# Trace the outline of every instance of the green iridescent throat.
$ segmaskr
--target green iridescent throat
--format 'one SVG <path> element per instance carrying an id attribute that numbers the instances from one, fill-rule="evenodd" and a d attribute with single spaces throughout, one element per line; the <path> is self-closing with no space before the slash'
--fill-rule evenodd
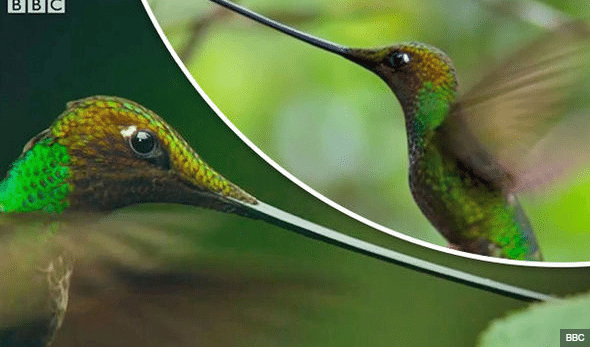
<path id="1" fill-rule="evenodd" d="M 70 159 L 66 147 L 54 141 L 50 138 L 46 138 L 39 141 L 13 164 L 7 176 L 0 184 L 0 213 L 18 213 L 38 211 L 43 211 L 51 213 L 60 213 L 68 207 L 68 196 L 72 189 L 67 180 L 70 176 L 68 165 Z"/>
<path id="2" fill-rule="evenodd" d="M 451 103 L 455 98 L 456 92 L 452 86 L 440 86 L 435 88 L 431 82 L 427 81 L 423 85 L 417 92 L 416 105 L 416 109 L 413 129 L 418 138 L 422 138 L 436 129 L 448 116 Z"/>

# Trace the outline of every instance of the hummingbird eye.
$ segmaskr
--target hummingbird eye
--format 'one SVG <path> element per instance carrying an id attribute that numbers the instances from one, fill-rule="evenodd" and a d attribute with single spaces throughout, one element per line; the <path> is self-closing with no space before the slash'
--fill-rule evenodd
<path id="1" fill-rule="evenodd" d="M 142 130 L 138 130 L 130 139 L 130 145 L 134 152 L 141 156 L 149 156 L 156 149 L 157 145 L 157 140 L 154 134 L 148 131 Z"/>
<path id="2" fill-rule="evenodd" d="M 152 132 L 148 130 L 140 130 L 134 131 L 135 127 L 134 126 L 127 129 L 135 132 L 129 137 L 129 144 L 131 148 L 137 156 L 158 167 L 165 170 L 170 170 L 171 165 L 167 151 L 163 147 L 159 145 L 159 141 L 156 135 Z"/>
<path id="3" fill-rule="evenodd" d="M 399 68 L 409 63 L 411 60 L 410 54 L 403 52 L 396 52 L 390 56 L 389 61 L 393 68 Z"/>

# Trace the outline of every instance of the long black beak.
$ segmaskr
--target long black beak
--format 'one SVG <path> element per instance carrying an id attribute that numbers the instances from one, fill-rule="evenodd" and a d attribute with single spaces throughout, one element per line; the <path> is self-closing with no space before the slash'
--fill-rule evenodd
<path id="1" fill-rule="evenodd" d="M 238 213 L 256 219 L 260 219 L 266 222 L 297 233 L 362 254 L 420 272 L 486 291 L 528 302 L 541 301 L 559 301 L 559 298 L 545 294 L 484 278 L 397 252 L 341 233 L 305 220 L 260 201 L 255 204 L 244 203 L 234 200 L 244 208 L 243 213 Z"/>
<path id="2" fill-rule="evenodd" d="M 290 27 L 256 13 L 246 8 L 224 0 L 209 0 L 238 13 L 264 25 L 268 26 L 288 35 L 322 49 L 344 57 L 351 60 L 350 49 L 345 47 L 313 36 Z"/>

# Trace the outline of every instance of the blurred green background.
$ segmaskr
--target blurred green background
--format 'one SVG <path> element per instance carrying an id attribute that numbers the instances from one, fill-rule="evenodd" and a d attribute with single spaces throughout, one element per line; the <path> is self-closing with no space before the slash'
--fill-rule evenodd
<path id="1" fill-rule="evenodd" d="M 64 345 L 100 345 L 100 327 L 130 343 L 163 329 L 189 329 L 197 334 L 197 344 L 219 346 L 302 346 L 472 346 L 490 321 L 528 304 L 412 271 L 294 234 L 262 222 L 195 208 L 156 205 L 130 208 L 115 214 L 114 218 L 146 223 L 151 227 L 166 226 L 173 219 L 171 230 L 189 238 L 193 264 L 182 263 L 201 277 L 202 290 L 191 303 L 172 300 L 160 309 L 165 310 L 170 303 L 186 311 L 186 322 L 156 320 L 158 325 L 120 333 L 127 321 L 99 314 L 106 308 L 123 311 L 108 298 L 88 306 L 71 302 L 72 314 L 87 314 L 87 325 L 75 325 L 67 316 L 59 341 Z M 167 52 L 138 0 L 103 0 L 74 3 L 63 16 L 20 16 L 0 14 L 1 77 L 0 82 L 0 170 L 5 173 L 28 139 L 47 127 L 65 109 L 65 102 L 96 94 L 115 95 L 132 99 L 155 111 L 176 128 L 208 163 L 235 183 L 262 200 L 306 219 L 396 250 L 476 274 L 549 293 L 561 295 L 587 290 L 590 274 L 586 268 L 570 269 L 525 268 L 472 260 L 426 249 L 382 234 L 321 203 L 274 170 L 246 146 L 204 102 Z M 218 89 L 234 90 L 230 96 L 248 97 L 240 102 L 232 98 L 214 97 L 217 103 L 256 144 L 263 146 L 255 131 L 276 145 L 263 149 L 297 175 L 337 201 L 349 195 L 351 205 L 359 194 L 375 198 L 361 213 L 405 232 L 430 230 L 410 199 L 405 178 L 405 140 L 395 100 L 376 79 L 352 66 L 289 40 L 236 17 L 228 22 L 216 22 L 206 37 L 233 42 L 219 47 L 199 45 L 193 62 L 206 65 L 195 71 L 196 79 L 204 86 L 226 76 L 234 76 L 240 87 L 221 84 Z M 364 22 L 375 23 L 375 8 L 382 20 L 392 20 L 390 13 L 403 12 L 398 6 L 368 3 L 343 5 L 300 2 L 295 6 L 276 9 L 315 18 L 301 23 L 302 28 L 328 38 L 342 43 L 359 44 L 366 35 L 352 28 Z M 168 28 L 179 35 L 175 41 L 183 42 L 190 33 L 183 29 L 199 16 L 207 16 L 216 7 L 204 1 L 191 1 L 196 8 L 168 13 L 178 24 Z M 263 85 L 283 80 L 295 99 L 288 102 L 275 98 L 283 113 L 249 109 L 272 97 Z M 303 161 L 325 149 L 342 148 L 336 163 L 320 158 L 305 167 L 316 171 L 305 176 L 283 162 L 292 157 Z M 442 9 L 411 7 L 405 9 L 408 31 L 399 31 L 399 38 L 411 39 L 417 14 L 437 13 Z M 297 129 L 292 117 L 305 117 L 307 123 L 316 118 L 316 110 L 329 108 L 320 125 Z M 252 64 L 251 78 L 238 79 L 233 67 Z M 329 182 L 330 176 L 338 177 L 342 185 L 320 189 L 312 179 Z M 331 75 L 311 68 L 313 55 L 326 67 L 335 66 Z M 350 168 L 366 167 L 362 189 Z M 387 190 L 404 192 L 402 198 L 390 197 L 374 177 L 381 177 Z M 364 80 L 368 88 L 335 84 L 353 79 Z M 345 23 L 358 40 L 340 38 Z M 313 151 L 297 151 L 291 142 L 306 146 L 316 144 Z M 369 144 L 382 151 L 377 160 L 370 156 Z M 359 133 L 352 152 L 347 133 Z M 158 302 L 163 296 L 149 291 L 144 298 Z M 287 141 L 267 130 L 276 128 L 280 136 L 304 136 Z M 281 162 L 278 150 L 284 145 L 296 153 L 284 154 Z M 164 10 L 174 2 L 156 2 L 156 10 Z M 264 74 L 275 63 L 276 77 Z M 275 114 L 284 114 L 282 123 L 268 117 Z M 385 44 L 393 34 L 377 34 Z M 347 105 L 358 98 L 364 107 Z M 278 51 L 285 52 L 285 60 L 275 59 Z M 308 114 L 294 110 L 306 104 Z M 380 212 L 387 221 L 368 214 Z M 139 212 L 155 214 L 144 220 Z M 312 15 L 326 12 L 326 20 Z M 379 127 L 366 121 L 371 119 L 382 123 Z M 235 117 L 257 115 L 255 120 Z M 363 129 L 375 136 L 360 136 Z M 447 9 L 449 16 L 461 7 Z M 160 213 L 170 215 L 155 222 Z M 130 302 L 126 308 L 133 313 L 135 308 Z M 258 78 L 261 85 L 249 84 Z"/>
<path id="2" fill-rule="evenodd" d="M 408 159 L 403 116 L 398 102 L 383 82 L 371 73 L 341 58 L 312 47 L 205 1 L 184 0 L 170 1 L 149 0 L 154 12 L 170 41 L 204 91 L 229 119 L 257 146 L 280 165 L 317 191 L 348 209 L 394 230 L 443 246 L 447 243 L 431 226 L 413 202 L 407 182 Z M 439 47 L 451 57 L 457 68 L 461 90 L 467 90 L 499 61 L 545 31 L 541 28 L 494 11 L 477 1 L 441 1 L 311 0 L 294 2 L 251 0 L 239 3 L 262 14 L 317 36 L 346 46 L 357 47 L 381 46 L 404 41 L 420 41 Z M 521 197 L 533 225 L 546 261 L 587 261 L 590 244 L 590 179 L 588 168 L 584 167 L 541 193 Z M 584 0 L 540 2 L 571 16 L 590 19 L 590 8 Z"/>

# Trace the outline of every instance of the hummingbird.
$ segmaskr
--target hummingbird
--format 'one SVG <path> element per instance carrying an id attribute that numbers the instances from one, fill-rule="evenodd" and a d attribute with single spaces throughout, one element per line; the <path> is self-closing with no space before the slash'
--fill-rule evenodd
<path id="1" fill-rule="evenodd" d="M 465 93 L 459 93 L 456 69 L 448 55 L 438 48 L 419 42 L 401 43 L 379 48 L 349 48 L 304 33 L 225 0 L 210 0 L 220 5 L 299 40 L 342 57 L 376 74 L 387 84 L 401 105 L 405 118 L 409 163 L 409 184 L 414 200 L 432 225 L 448 240 L 450 248 L 482 255 L 520 260 L 544 260 L 532 227 L 518 199 L 517 194 L 534 186 L 542 179 L 530 175 L 533 160 L 532 149 L 546 138 L 554 125 L 567 116 L 573 100 L 579 98 L 589 60 L 590 29 L 586 23 L 579 21 L 568 21 L 519 51 L 483 78 L 481 82 Z"/>
<path id="2" fill-rule="evenodd" d="M 257 219 L 358 252 L 435 275 L 527 300 L 550 300 L 554 298 L 474 276 L 423 261 L 344 235 L 289 214 L 264 203 L 229 181 L 207 164 L 170 125 L 152 111 L 130 100 L 109 96 L 94 96 L 68 103 L 66 109 L 51 125 L 28 142 L 0 185 L 0 346 L 49 346 L 54 340 L 60 345 L 118 345 L 123 341 L 157 346 L 169 343 L 176 345 L 193 344 L 198 330 L 192 317 L 212 311 L 237 315 L 244 314 L 224 296 L 246 296 L 263 307 L 272 307 L 283 301 L 310 299 L 333 294 L 323 279 L 306 278 L 290 280 L 240 274 L 229 268 L 225 274 L 218 268 L 207 270 L 202 266 L 184 268 L 193 251 L 184 237 L 166 234 L 154 226 L 163 221 L 180 224 L 193 217 L 161 214 L 156 216 L 134 215 L 127 218 L 135 224 L 102 220 L 118 209 L 142 203 L 171 203 L 195 206 Z M 231 344 L 231 338 L 225 339 L 213 339 L 206 344 L 218 345 Z M 180 264 L 171 269 L 167 259 L 171 253 Z M 88 325 L 90 320 L 93 329 L 76 333 L 75 327 Z M 162 322 L 177 322 L 182 332 Z M 213 294 L 214 306 L 202 302 Z M 66 333 L 58 334 L 65 321 Z M 106 322 L 99 322 L 96 317 L 105 317 Z"/>
<path id="3" fill-rule="evenodd" d="M 34 325 L 29 324 L 25 333 L 8 330 L 0 335 L 1 345 L 49 345 L 63 321 L 67 308 L 73 261 L 58 250 L 57 234 L 73 224 L 56 217 L 70 214 L 107 213 L 119 208 L 145 202 L 176 202 L 244 215 L 246 210 L 237 202 L 256 204 L 257 200 L 217 173 L 198 156 L 178 133 L 153 112 L 131 101 L 115 97 L 96 96 L 68 103 L 66 110 L 51 127 L 35 136 L 25 145 L 22 155 L 12 166 L 7 176 L 0 184 L 0 212 L 3 242 L 9 244 L 9 249 L 19 257 L 23 254 L 43 254 L 33 262 L 22 261 L 22 268 L 13 276 L 2 276 L 6 284 L 10 278 L 18 283 L 34 270 L 25 271 L 25 265 L 38 268 L 38 295 L 31 296 L 38 302 L 29 302 L 29 314 L 38 319 Z M 31 235 L 32 231 L 22 231 L 32 212 L 38 222 L 28 229 L 40 228 L 41 232 L 35 233 L 37 240 L 24 242 L 20 237 L 10 238 L 14 234 Z M 19 324 L 11 318 L 29 318 L 24 314 L 12 315 L 12 308 L 3 308 L 2 325 Z M 4 303 L 28 300 L 4 292 L 10 297 Z M 3 264 L 20 261 L 7 257 Z M 20 313 L 23 307 L 15 307 Z"/>
<path id="4" fill-rule="evenodd" d="M 135 222 L 133 228 L 123 222 L 99 227 L 102 218 L 123 207 L 147 203 L 172 203 L 196 206 L 257 219 L 263 218 L 268 222 L 304 233 L 304 227 L 290 227 L 289 215 L 280 219 L 265 214 L 278 213 L 226 179 L 201 159 L 178 132 L 152 111 L 132 101 L 117 97 L 94 96 L 67 103 L 66 109 L 49 128 L 32 138 L 24 147 L 22 154 L 12 165 L 5 179 L 0 183 L 0 271 L 2 282 L 0 293 L 0 346 L 49 346 L 57 338 L 57 345 L 117 345 L 125 341 L 147 345 L 162 345 L 171 341 L 187 343 L 199 336 L 203 343 L 214 345 L 231 345 L 231 335 L 219 333 L 204 340 L 193 322 L 194 315 L 212 313 L 206 298 L 223 302 L 215 305 L 216 314 L 244 315 L 239 299 L 233 302 L 224 296 L 247 297 L 263 311 L 298 302 L 305 306 L 305 300 L 330 295 L 334 284 L 313 278 L 286 279 L 238 272 L 220 265 L 209 271 L 205 265 L 180 271 L 193 255 L 188 241 L 145 225 L 144 217 L 127 217 Z M 112 319 L 136 324 L 112 325 L 111 319 L 79 337 L 75 327 L 93 319 L 93 315 L 110 315 Z M 174 214 L 158 218 L 182 226 L 190 217 Z M 161 324 L 162 320 L 192 326 L 182 333 Z M 167 259 L 171 253 L 181 264 L 178 269 L 171 269 Z M 106 328 L 131 330 L 124 334 L 105 333 Z M 70 322 L 65 333 L 57 335 L 67 316 Z M 155 334 L 136 335 L 137 329 L 150 330 Z M 133 311 L 123 309 L 133 304 Z M 206 330 L 216 330 L 213 323 Z M 114 305 L 105 308 L 103 301 Z M 227 317 L 226 322 L 240 319 Z M 245 327 L 257 331 L 261 328 Z"/>
<path id="5" fill-rule="evenodd" d="M 170 240 L 166 235 L 145 228 L 138 231 L 115 234 L 91 228 L 98 218 L 123 207 L 150 202 L 186 204 L 259 219 L 262 213 L 252 208 L 264 204 L 219 174 L 199 157 L 180 134 L 153 112 L 134 102 L 118 97 L 95 96 L 68 103 L 66 109 L 49 128 L 31 139 L 24 147 L 21 157 L 14 162 L 7 176 L 0 184 L 0 244 L 3 250 L 0 265 L 3 281 L 0 293 L 0 346 L 46 346 L 51 345 L 69 310 L 71 320 L 86 316 L 84 303 L 95 305 L 95 298 L 105 285 L 92 283 L 113 264 L 126 271 L 124 290 L 102 294 L 101 300 L 110 300 L 121 295 L 120 302 L 140 300 L 139 291 L 150 297 L 150 290 L 166 292 L 166 286 L 179 290 L 177 300 L 193 301 L 208 290 L 208 284 L 197 281 L 202 277 L 211 277 L 219 295 L 244 295 L 239 292 L 240 281 L 258 283 L 257 289 L 251 284 L 242 289 L 255 301 L 262 305 L 279 297 L 277 291 L 294 292 L 299 285 L 301 293 L 318 289 L 320 282 L 300 283 L 270 278 L 254 278 L 216 274 L 218 279 L 200 269 L 190 272 L 190 281 L 185 279 L 186 274 L 169 274 L 149 268 L 162 262 L 158 257 L 144 254 L 183 253 L 183 240 Z M 146 269 L 155 272 L 151 285 L 139 285 L 135 282 L 147 281 Z M 60 343 L 80 343 L 80 336 L 71 342 L 61 335 Z M 109 230 L 124 230 L 125 226 L 118 225 L 105 228 Z M 227 306 L 226 310 L 240 315 L 237 303 L 233 309 Z M 129 240 L 139 244 L 149 243 L 140 250 Z M 164 319 L 167 310 L 161 310 L 157 319 Z M 31 283 L 26 290 L 18 291 L 24 283 Z M 160 340 L 154 339 L 149 343 L 158 345 Z M 155 323 L 142 320 L 148 327 Z M 274 221 L 284 226 L 290 222 Z M 95 307 L 96 312 L 104 312 L 100 307 Z M 226 305 L 218 305 L 220 313 Z M 174 334 L 179 341 L 182 334 Z M 199 306 L 196 313 L 205 310 Z"/>

